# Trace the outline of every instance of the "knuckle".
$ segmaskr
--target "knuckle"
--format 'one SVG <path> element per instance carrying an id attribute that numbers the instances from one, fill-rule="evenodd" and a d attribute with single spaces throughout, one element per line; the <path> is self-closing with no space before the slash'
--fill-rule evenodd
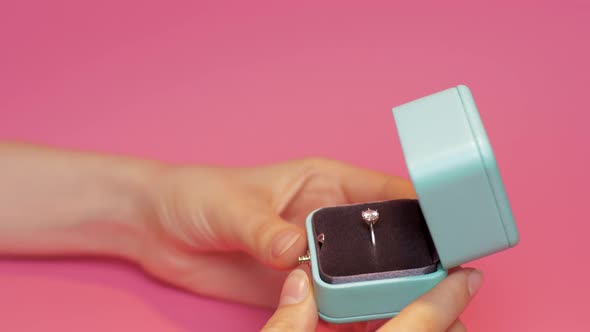
<path id="1" fill-rule="evenodd" d="M 297 169 L 296 173 L 297 175 L 296 183 L 306 184 L 319 178 L 322 178 L 324 182 L 326 178 L 334 178 L 335 173 L 338 173 L 345 164 L 335 160 L 319 157 L 313 157 L 311 158 L 304 159 Z"/>
<path id="2" fill-rule="evenodd" d="M 333 161 L 327 158 L 323 157 L 306 157 L 308 158 L 304 158 L 302 163 L 307 167 L 312 168 L 320 168 L 324 167 L 333 163 Z"/>

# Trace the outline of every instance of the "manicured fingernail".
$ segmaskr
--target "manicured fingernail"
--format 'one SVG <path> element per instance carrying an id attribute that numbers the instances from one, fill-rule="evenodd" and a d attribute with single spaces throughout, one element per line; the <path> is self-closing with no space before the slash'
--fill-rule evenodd
<path id="1" fill-rule="evenodd" d="M 288 231 L 283 233 L 282 233 L 275 237 L 273 241 L 272 250 L 272 254 L 274 257 L 278 257 L 285 253 L 288 249 L 292 247 L 295 242 L 300 238 L 300 234 L 292 231 Z"/>
<path id="2" fill-rule="evenodd" d="M 473 296 L 476 294 L 479 289 L 481 285 L 483 280 L 483 276 L 482 272 L 478 270 L 474 270 L 469 274 L 468 279 L 468 287 L 470 295 Z"/>
<path id="3" fill-rule="evenodd" d="M 299 269 L 297 269 L 291 272 L 284 283 L 280 298 L 280 305 L 285 305 L 296 304 L 302 302 L 306 297 L 308 290 L 308 278 L 306 273 Z"/>

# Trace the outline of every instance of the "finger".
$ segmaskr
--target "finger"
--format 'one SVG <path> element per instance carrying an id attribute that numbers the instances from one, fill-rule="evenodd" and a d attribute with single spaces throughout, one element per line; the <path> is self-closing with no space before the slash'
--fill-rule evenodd
<path id="1" fill-rule="evenodd" d="M 327 174 L 332 174 L 339 180 L 346 195 L 352 203 L 407 198 L 415 198 L 416 194 L 410 181 L 402 178 L 371 170 L 355 167 L 341 162 L 333 161 L 324 166 L 326 169 Z"/>
<path id="2" fill-rule="evenodd" d="M 263 328 L 262 332 L 310 332 L 315 331 L 317 324 L 317 309 L 313 298 L 308 276 L 302 269 L 295 269 L 287 278 L 282 289 L 279 306 L 274 314 Z"/>
<path id="3" fill-rule="evenodd" d="M 463 323 L 459 320 L 456 320 L 447 331 L 448 332 L 466 332 L 467 330 Z"/>
<path id="4" fill-rule="evenodd" d="M 412 303 L 407 307 L 395 318 L 389 321 L 380 331 L 412 331 L 419 332 L 446 331 L 456 321 L 471 299 L 480 287 L 482 280 L 482 276 L 481 272 L 471 269 L 464 269 L 451 274 L 434 288 L 430 291 Z"/>
<path id="5" fill-rule="evenodd" d="M 284 220 L 270 208 L 255 198 L 250 200 L 241 196 L 227 201 L 233 203 L 226 206 L 220 206 L 209 213 L 212 217 L 211 227 L 215 235 L 229 246 L 243 250 L 257 259 L 264 264 L 279 269 L 293 268 L 297 263 L 297 257 L 305 252 L 307 247 L 305 233 L 303 229 Z"/>
<path id="6" fill-rule="evenodd" d="M 351 203 L 405 198 L 415 198 L 416 195 L 410 181 L 402 178 L 375 171 L 357 167 L 335 160 L 319 158 L 310 158 L 302 160 L 294 161 L 271 166 L 264 175 L 268 177 L 268 171 L 280 174 L 291 173 L 308 178 L 319 176 L 333 178 L 335 183 L 341 186 L 347 197 Z"/>

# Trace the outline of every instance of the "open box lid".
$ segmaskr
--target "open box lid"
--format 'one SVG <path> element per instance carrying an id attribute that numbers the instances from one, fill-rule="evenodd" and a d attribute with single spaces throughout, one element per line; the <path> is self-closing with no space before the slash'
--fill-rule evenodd
<path id="1" fill-rule="evenodd" d="M 406 163 L 424 215 L 443 267 L 448 269 L 516 245 L 520 241 L 508 200 L 495 159 L 493 152 L 470 90 L 465 86 L 457 86 L 394 108 L 393 112 Z"/>

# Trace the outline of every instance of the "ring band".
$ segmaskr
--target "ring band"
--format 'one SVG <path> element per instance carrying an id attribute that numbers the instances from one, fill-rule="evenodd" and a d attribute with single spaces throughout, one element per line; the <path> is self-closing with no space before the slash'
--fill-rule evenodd
<path id="1" fill-rule="evenodd" d="M 374 229 L 374 225 L 379 221 L 379 212 L 376 210 L 368 209 L 363 211 L 362 211 L 361 215 L 364 222 L 369 226 L 371 234 L 371 242 L 374 247 L 376 244 Z"/>

